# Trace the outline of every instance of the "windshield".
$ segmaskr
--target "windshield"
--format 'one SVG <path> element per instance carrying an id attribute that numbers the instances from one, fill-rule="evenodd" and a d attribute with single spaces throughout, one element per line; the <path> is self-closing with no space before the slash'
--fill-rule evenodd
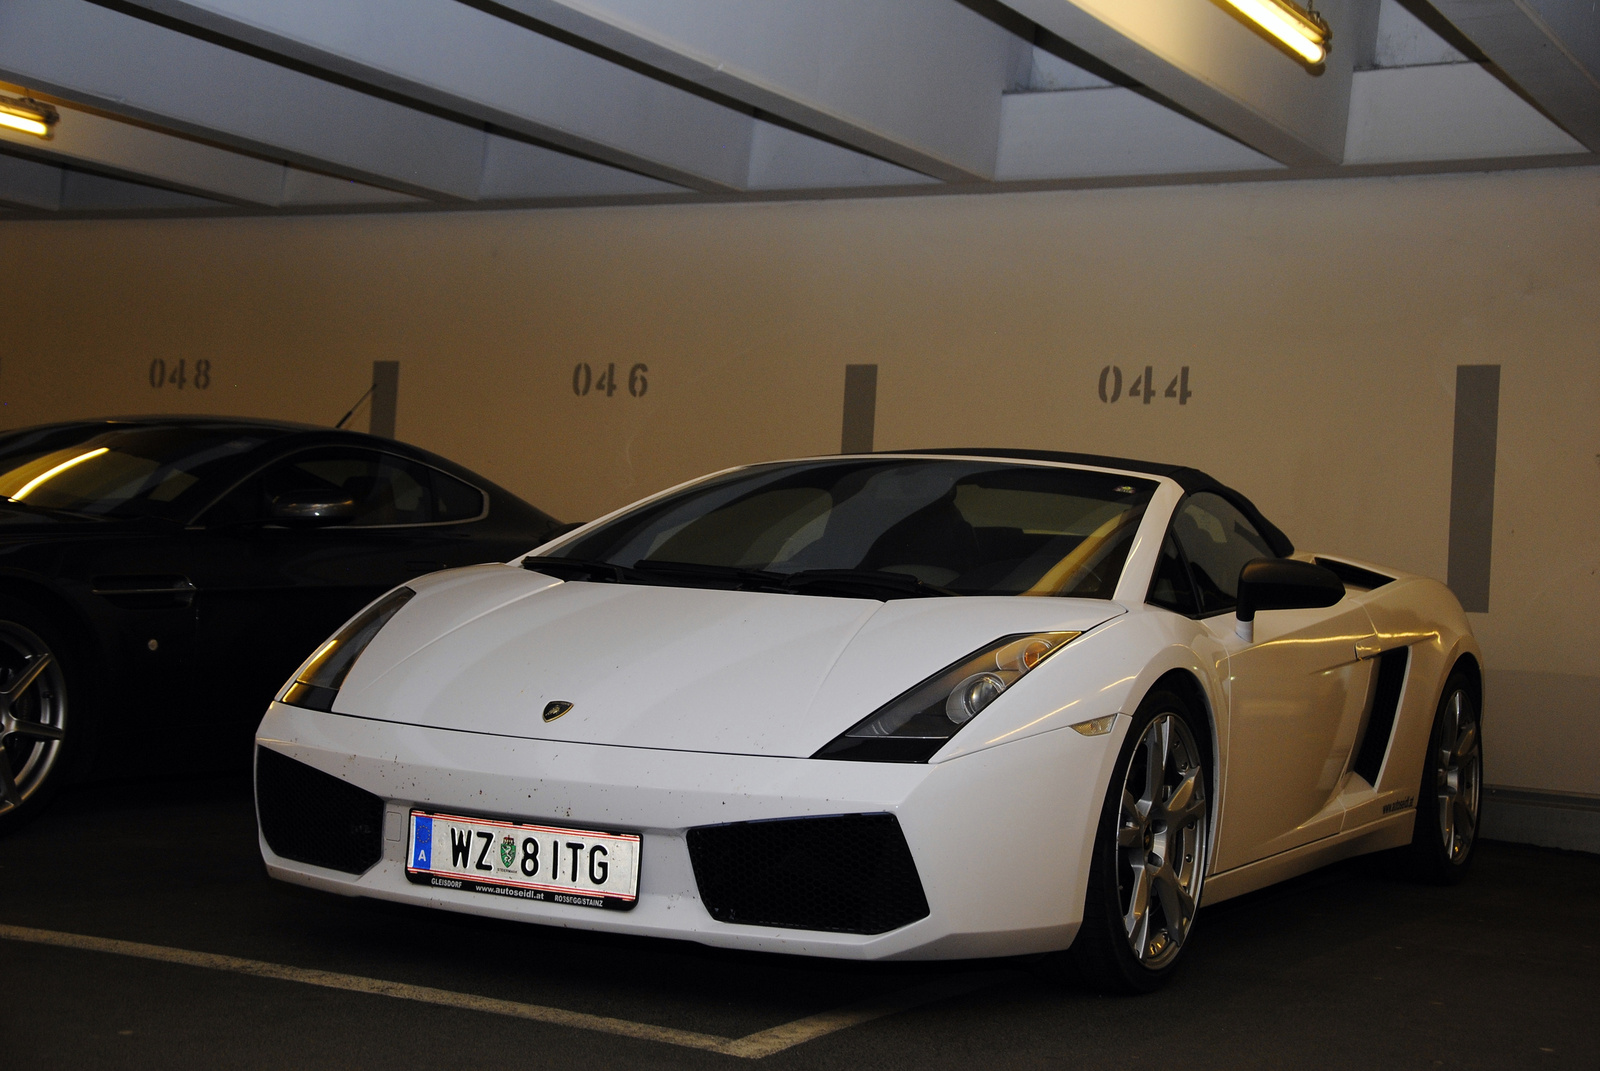
<path id="1" fill-rule="evenodd" d="M 802 462 L 757 466 L 707 481 L 627 513 L 557 550 L 555 557 L 643 570 L 644 577 L 659 575 L 648 563 L 661 562 L 795 576 L 816 571 L 846 571 L 913 579 L 943 594 L 1111 597 L 1155 481 L 1112 474 L 984 460 L 901 459 Z M 694 570 L 679 569 L 675 583 Z"/>
<path id="2" fill-rule="evenodd" d="M 210 478 L 231 467 L 230 463 L 239 455 L 267 441 L 264 435 L 236 426 L 114 427 L 91 425 L 11 435 L 0 443 L 0 495 L 10 502 L 41 509 L 96 516 L 124 518 L 152 516 L 176 520 L 187 519 L 210 489 Z"/>

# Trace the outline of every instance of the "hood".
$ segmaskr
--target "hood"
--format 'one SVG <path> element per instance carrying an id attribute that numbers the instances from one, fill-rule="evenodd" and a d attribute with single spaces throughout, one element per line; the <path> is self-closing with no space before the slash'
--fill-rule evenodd
<path id="1" fill-rule="evenodd" d="M 590 582 L 556 583 L 518 569 L 500 585 L 481 575 L 473 583 L 423 590 L 358 659 L 335 704 L 335 712 L 418 725 L 507 736 L 647 748 L 781 756 L 808 756 L 898 693 L 1000 635 L 1041 630 L 1086 630 L 1124 611 L 1107 601 L 1010 597 L 933 598 L 890 601 Z M 541 718 L 547 703 L 572 703 L 570 711 L 548 723 Z"/>

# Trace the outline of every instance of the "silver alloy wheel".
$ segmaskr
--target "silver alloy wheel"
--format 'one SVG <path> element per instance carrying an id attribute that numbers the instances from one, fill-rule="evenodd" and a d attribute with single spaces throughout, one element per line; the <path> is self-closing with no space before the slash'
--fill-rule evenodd
<path id="1" fill-rule="evenodd" d="M 0 621 L 0 815 L 16 810 L 44 784 L 58 760 L 62 747 L 67 714 L 65 685 L 58 661 L 43 640 L 30 630 L 13 622 Z"/>
<path id="2" fill-rule="evenodd" d="M 1142 965 L 1154 971 L 1175 959 L 1192 925 L 1203 881 L 1208 829 L 1205 778 L 1199 750 L 1187 725 L 1176 714 L 1162 713 L 1148 726 L 1130 760 L 1123 787 L 1117 839 L 1118 901 L 1131 951 Z"/>
<path id="3" fill-rule="evenodd" d="M 1448 699 L 1442 712 L 1439 730 L 1433 742 L 1437 758 L 1436 795 L 1439 829 L 1447 858 L 1452 864 L 1461 862 L 1470 852 L 1478 824 L 1481 774 L 1481 752 L 1478 720 L 1464 691 L 1458 688 Z"/>

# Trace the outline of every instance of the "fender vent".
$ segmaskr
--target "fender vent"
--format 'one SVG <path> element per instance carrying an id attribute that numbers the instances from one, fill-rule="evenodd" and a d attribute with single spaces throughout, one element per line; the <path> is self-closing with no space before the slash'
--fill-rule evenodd
<path id="1" fill-rule="evenodd" d="M 1372 710 L 1352 770 L 1375 787 L 1392 734 L 1398 706 L 1407 672 L 1410 651 L 1407 646 L 1382 652 L 1378 660 Z"/>
<path id="2" fill-rule="evenodd" d="M 268 748 L 256 748 L 256 793 L 258 817 L 262 835 L 273 852 L 286 859 L 359 875 L 378 862 L 382 853 L 382 830 L 385 806 L 382 798 Z"/>
<path id="3" fill-rule="evenodd" d="M 1395 578 L 1348 563 L 1324 557 L 1314 557 L 1314 563 L 1332 572 L 1348 587 L 1364 590 L 1374 590 L 1392 582 Z"/>
<path id="4" fill-rule="evenodd" d="M 912 856 L 894 814 L 878 813 L 749 822 L 692 828 L 686 836 L 701 899 L 718 922 L 859 934 L 881 934 L 929 915 L 929 909 Z"/>

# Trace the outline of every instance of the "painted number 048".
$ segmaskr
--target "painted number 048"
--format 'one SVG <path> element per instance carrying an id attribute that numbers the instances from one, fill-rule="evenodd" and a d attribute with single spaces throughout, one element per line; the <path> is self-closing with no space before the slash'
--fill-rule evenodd
<path id="1" fill-rule="evenodd" d="M 167 385 L 172 385 L 181 390 L 190 385 L 200 390 L 208 389 L 211 382 L 211 362 L 205 358 L 194 361 L 191 373 L 186 359 L 180 358 L 170 368 L 164 359 L 156 358 L 151 361 L 148 372 L 148 382 L 153 389 L 160 389 Z"/>
<path id="2" fill-rule="evenodd" d="M 1129 400 L 1138 399 L 1147 406 L 1158 395 L 1157 378 L 1152 366 L 1144 366 L 1142 370 L 1136 370 L 1126 393 Z M 1106 365 L 1099 374 L 1098 393 L 1100 400 L 1105 403 L 1117 403 L 1124 395 L 1124 374 L 1120 366 Z M 1192 394 L 1189 384 L 1190 366 L 1183 366 L 1160 393 L 1163 398 L 1176 399 L 1180 405 L 1186 405 Z"/>

